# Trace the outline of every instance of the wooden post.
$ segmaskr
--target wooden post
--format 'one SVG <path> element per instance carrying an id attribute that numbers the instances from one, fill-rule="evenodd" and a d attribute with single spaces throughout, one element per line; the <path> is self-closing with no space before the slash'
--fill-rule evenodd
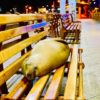
<path id="1" fill-rule="evenodd" d="M 23 40 L 29 37 L 29 34 L 27 33 L 23 34 L 22 33 L 21 40 Z M 25 23 L 26 22 L 21 22 L 20 21 L 19 26 L 24 26 L 28 24 L 27 22 Z M 31 50 L 32 48 L 33 47 L 29 46 L 25 49 L 27 49 L 27 51 Z M 25 54 L 25 50 L 22 50 L 21 53 L 21 55 Z"/>
<path id="2" fill-rule="evenodd" d="M 84 96 L 83 95 L 83 70 L 84 64 L 82 62 L 82 54 L 83 50 L 81 49 L 78 50 L 79 56 L 79 61 L 78 59 L 79 67 L 79 93 L 78 91 L 79 95 L 78 93 L 79 97 L 76 99 L 81 100 L 85 100 Z"/>

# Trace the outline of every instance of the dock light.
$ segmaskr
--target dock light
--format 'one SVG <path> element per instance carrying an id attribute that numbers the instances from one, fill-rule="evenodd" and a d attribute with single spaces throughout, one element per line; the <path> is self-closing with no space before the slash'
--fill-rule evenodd
<path id="1" fill-rule="evenodd" d="M 81 4 L 85 4 L 85 2 L 83 1 L 81 1 Z"/>
<path id="2" fill-rule="evenodd" d="M 0 5 L 0 13 L 2 11 L 2 7 Z"/>
<path id="3" fill-rule="evenodd" d="M 57 0 L 58 3 L 60 3 L 60 0 Z"/>
<path id="4" fill-rule="evenodd" d="M 33 7 L 29 6 L 29 10 L 33 9 L 31 8 Z"/>
<path id="5" fill-rule="evenodd" d="M 96 4 L 96 2 L 93 3 Z"/>

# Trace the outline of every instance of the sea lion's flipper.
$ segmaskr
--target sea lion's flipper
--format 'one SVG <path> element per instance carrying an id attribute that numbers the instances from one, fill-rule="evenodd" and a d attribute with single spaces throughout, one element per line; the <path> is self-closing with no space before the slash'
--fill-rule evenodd
<path id="1" fill-rule="evenodd" d="M 68 45 L 66 41 L 59 37 L 55 38 L 50 38 L 47 40 L 51 40 L 55 41 Z"/>
<path id="2" fill-rule="evenodd" d="M 68 45 L 68 43 L 66 41 L 62 40 L 55 40 L 58 42 L 62 43 L 66 45 Z"/>
<path id="3" fill-rule="evenodd" d="M 66 41 L 59 37 L 55 38 L 50 38 L 42 40 L 44 41 L 54 41 L 62 43 L 66 45 L 68 45 Z"/>
<path id="4" fill-rule="evenodd" d="M 53 40 L 67 45 L 69 44 L 64 40 L 60 38 L 53 38 Z"/>

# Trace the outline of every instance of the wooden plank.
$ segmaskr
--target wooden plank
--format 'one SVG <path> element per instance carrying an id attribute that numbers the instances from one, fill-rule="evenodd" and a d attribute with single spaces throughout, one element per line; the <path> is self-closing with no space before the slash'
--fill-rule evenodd
<path id="1" fill-rule="evenodd" d="M 67 80 L 64 94 L 64 99 L 67 100 L 75 100 L 76 99 L 75 94 L 76 96 L 76 86 L 77 74 L 78 60 L 78 45 L 74 44 L 73 46 L 73 50 L 71 62 L 68 75 L 68 80 Z"/>
<path id="2" fill-rule="evenodd" d="M 63 78 L 65 66 L 63 66 L 58 69 L 56 71 L 52 79 L 50 84 L 44 97 L 44 100 L 49 100 L 49 99 L 53 100 L 57 99 L 57 95 L 58 97 L 60 90 L 59 92 L 61 84 Z"/>
<path id="3" fill-rule="evenodd" d="M 27 96 L 25 100 L 39 100 L 40 97 L 44 87 L 50 75 L 48 74 L 42 77 L 36 82 L 31 90 Z"/>
<path id="4" fill-rule="evenodd" d="M 7 48 L 21 41 L 19 40 L 21 39 L 17 39 L 13 41 L 9 41 L 8 43 L 4 43 L 2 46 L 2 50 Z"/>
<path id="5" fill-rule="evenodd" d="M 9 94 L 6 94 L 8 95 L 4 98 L 11 99 L 18 99 L 20 97 L 27 87 L 29 83 L 29 81 L 24 77 L 14 88 Z"/>
<path id="6" fill-rule="evenodd" d="M 18 43 L 17 44 L 10 47 L 1 51 L 0 54 L 0 64 L 8 59 L 14 55 L 19 52 L 23 49 L 28 46 L 34 42 L 38 41 L 39 40 L 48 34 L 48 30 L 41 32 L 37 34 L 35 34 L 29 38 L 22 41 Z M 19 48 L 19 49 L 18 50 L 18 48 Z M 11 53 L 11 51 L 12 51 L 12 52 Z M 8 54 L 8 52 L 9 52 L 9 53 Z"/>
<path id="7" fill-rule="evenodd" d="M 28 32 L 33 30 L 34 29 L 40 28 L 46 26 L 47 28 L 47 22 L 43 21 L 45 22 L 42 22 L 37 24 L 27 25 L 22 27 L 10 29 L 5 31 L 0 31 L 0 42 L 4 41 L 8 39 L 10 39 L 17 36 Z"/>
<path id="8" fill-rule="evenodd" d="M 74 23 L 74 25 L 75 25 L 73 30 L 75 31 L 73 32 L 76 32 L 78 24 L 77 26 L 77 23 Z"/>
<path id="9" fill-rule="evenodd" d="M 73 22 L 70 28 L 69 32 L 73 33 L 74 31 L 74 24 Z"/>
<path id="10" fill-rule="evenodd" d="M 6 81 L 7 83 L 7 87 L 10 92 L 14 87 L 16 84 L 17 82 L 18 84 L 19 80 L 21 80 L 23 77 L 23 75 L 19 74 L 14 74 L 14 76 L 13 74 L 11 78 L 8 78 L 10 79 Z"/>
<path id="11" fill-rule="evenodd" d="M 58 96 L 58 98 L 56 99 L 46 99 L 49 100 L 64 100 L 64 96 Z M 44 97 L 42 97 L 38 100 L 45 100 Z M 24 99 L 23 98 L 23 100 L 24 100 Z"/>
<path id="12" fill-rule="evenodd" d="M 64 100 L 64 96 L 58 96 L 58 99 L 56 100 Z M 21 97 L 21 100 L 25 100 L 25 97 Z M 38 100 L 44 100 L 44 97 L 42 97 Z M 5 95 L 4 95 L 2 96 L 0 97 L 3 98 L 5 97 Z M 1 100 L 1 99 L 0 98 L 0 100 Z M 4 100 L 5 99 L 3 99 L 3 100 Z M 50 100 L 50 99 L 49 98 L 49 100 Z"/>
<path id="13" fill-rule="evenodd" d="M 39 19 L 46 19 L 46 15 L 44 14 L 18 14 L 20 15 L 14 14 L 0 14 L 0 22 L 1 26 L 3 24 L 15 23 L 25 21 L 29 21 Z"/>
<path id="14" fill-rule="evenodd" d="M 66 29 L 69 33 L 70 31 L 70 29 L 73 24 L 72 22 Z"/>
<path id="15" fill-rule="evenodd" d="M 5 81 L 6 83 L 6 80 L 10 78 L 21 66 L 20 66 L 22 62 L 25 58 L 29 56 L 30 52 L 27 53 L 14 62 L 7 67 L 1 72 L 0 73 L 0 87 Z"/>

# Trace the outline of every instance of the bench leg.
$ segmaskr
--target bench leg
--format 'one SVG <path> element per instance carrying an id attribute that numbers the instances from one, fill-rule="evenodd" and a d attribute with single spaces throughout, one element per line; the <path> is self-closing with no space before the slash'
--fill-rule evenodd
<path id="1" fill-rule="evenodd" d="M 80 33 L 81 32 L 77 31 L 75 33 L 75 37 L 76 43 L 79 41 Z"/>

